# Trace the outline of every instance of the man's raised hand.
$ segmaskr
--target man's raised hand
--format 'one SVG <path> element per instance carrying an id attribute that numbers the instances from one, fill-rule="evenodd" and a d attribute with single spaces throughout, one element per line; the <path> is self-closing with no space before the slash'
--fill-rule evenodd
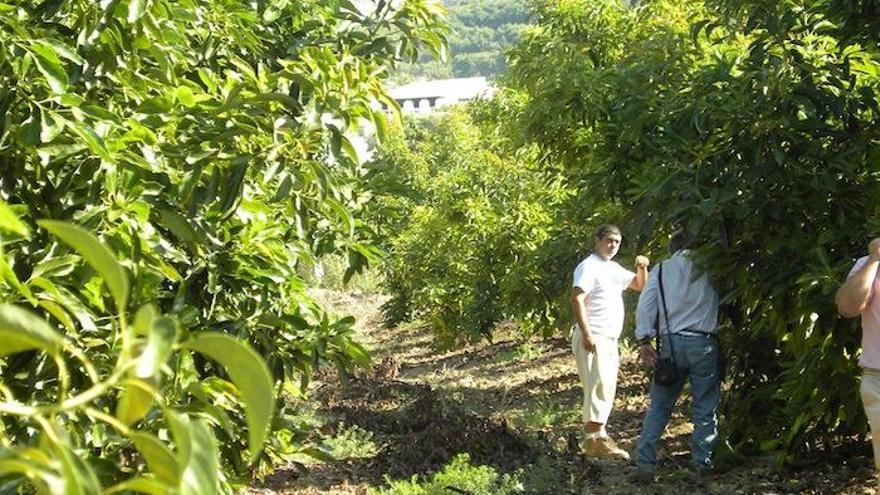
<path id="1" fill-rule="evenodd" d="M 875 261 L 880 259 L 880 238 L 876 238 L 869 242 L 868 249 L 869 258 Z"/>

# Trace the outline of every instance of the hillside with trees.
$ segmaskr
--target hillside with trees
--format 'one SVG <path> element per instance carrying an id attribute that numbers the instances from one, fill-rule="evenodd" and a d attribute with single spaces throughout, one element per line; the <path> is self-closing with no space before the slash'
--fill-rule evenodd
<path id="1" fill-rule="evenodd" d="M 502 73 L 506 69 L 505 52 L 515 44 L 528 20 L 525 0 L 445 0 L 444 4 L 448 10 L 447 20 L 451 29 L 448 61 L 435 61 L 426 55 L 416 63 L 402 65 L 393 76 L 393 81 L 404 82 L 415 79 L 436 79 L 481 76 L 492 77 Z"/>

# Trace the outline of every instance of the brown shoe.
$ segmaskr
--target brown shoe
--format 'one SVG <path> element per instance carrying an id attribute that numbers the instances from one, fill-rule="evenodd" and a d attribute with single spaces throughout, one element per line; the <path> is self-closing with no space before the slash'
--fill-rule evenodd
<path id="1" fill-rule="evenodd" d="M 629 460 L 630 456 L 628 452 L 618 447 L 614 441 L 606 437 L 599 437 L 601 438 L 587 439 L 584 445 L 583 453 L 588 457 Z"/>

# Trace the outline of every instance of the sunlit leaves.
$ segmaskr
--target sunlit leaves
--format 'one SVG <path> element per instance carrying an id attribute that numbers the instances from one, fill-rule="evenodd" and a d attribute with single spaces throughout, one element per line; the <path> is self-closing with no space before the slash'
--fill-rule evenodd
<path id="1" fill-rule="evenodd" d="M 542 286 L 566 275 L 556 273 L 564 268 L 558 259 L 542 260 L 557 253 L 536 250 L 556 230 L 552 219 L 569 193 L 536 167 L 534 156 L 526 152 L 515 158 L 487 129 L 481 129 L 468 112 L 454 111 L 410 129 L 410 134 L 425 137 L 404 142 L 399 131 L 394 132 L 371 167 L 371 182 L 381 197 L 373 206 L 391 254 L 385 264 L 387 287 L 392 297 L 383 310 L 392 321 L 416 314 L 430 322 L 442 346 L 491 337 L 496 324 L 504 319 L 516 320 L 527 332 L 552 332 L 557 318 L 550 306 L 554 295 Z M 547 280 L 541 286 L 535 279 Z"/>
<path id="2" fill-rule="evenodd" d="M 89 232 L 82 228 L 69 223 L 50 220 L 42 220 L 37 223 L 76 250 L 89 264 L 96 271 L 101 274 L 115 301 L 118 311 L 125 311 L 129 293 L 129 282 L 127 274 L 114 255 Z"/>
<path id="3" fill-rule="evenodd" d="M 153 393 L 155 393 L 150 383 L 139 379 L 133 379 L 125 384 L 120 395 L 115 414 L 117 419 L 126 425 L 131 425 L 145 416 L 153 406 L 154 402 Z"/>
<path id="4" fill-rule="evenodd" d="M 68 87 L 69 81 L 65 68 L 55 52 L 50 46 L 45 44 L 35 43 L 29 47 L 35 63 L 53 91 L 57 93 L 65 93 Z"/>
<path id="5" fill-rule="evenodd" d="M 172 451 L 155 436 L 149 433 L 139 432 L 132 432 L 129 436 L 129 438 L 144 458 L 150 471 L 161 481 L 172 486 L 176 485 L 180 477 L 180 469 L 177 458 Z"/>
<path id="6" fill-rule="evenodd" d="M 10 232 L 26 237 L 29 236 L 29 229 L 27 225 L 22 222 L 13 210 L 7 203 L 0 201 L 0 230 L 4 230 Z"/>
<path id="7" fill-rule="evenodd" d="M 177 459 L 180 469 L 179 490 L 182 495 L 210 495 L 216 493 L 218 485 L 218 476 L 219 462 L 216 441 L 207 424 L 204 420 L 190 418 L 186 415 L 168 415 L 169 425 L 179 449 L 177 453 Z"/>
<path id="8" fill-rule="evenodd" d="M 250 348 L 231 337 L 222 334 L 210 333 L 201 333 L 184 343 L 183 347 L 202 353 L 221 364 L 232 380 L 242 397 L 247 418 L 249 442 L 250 459 L 252 463 L 259 454 L 267 437 L 269 424 L 274 412 L 274 399 L 273 380 L 263 360 Z"/>
<path id="9" fill-rule="evenodd" d="M 0 305 L 0 357 L 28 350 L 35 349 L 52 353 L 58 353 L 63 345 L 63 338 L 44 321 L 32 312 L 12 305 Z"/>

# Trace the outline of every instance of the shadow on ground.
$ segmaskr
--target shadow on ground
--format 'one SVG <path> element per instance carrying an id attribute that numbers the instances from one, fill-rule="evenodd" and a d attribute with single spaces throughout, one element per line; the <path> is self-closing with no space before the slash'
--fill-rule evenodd
<path id="1" fill-rule="evenodd" d="M 581 390 L 567 338 L 556 338 L 543 341 L 504 340 L 491 344 L 483 343 L 443 353 L 432 348 L 429 328 L 420 325 L 404 329 L 385 329 L 376 324 L 365 329 L 363 337 L 374 351 L 376 362 L 389 363 L 382 372 L 340 379 L 333 372 L 320 375 L 323 386 L 315 393 L 323 415 L 331 419 L 326 429 L 331 434 L 346 425 L 371 432 L 377 447 L 375 455 L 310 466 L 307 471 L 281 469 L 250 493 L 366 495 L 368 487 L 385 486 L 387 477 L 398 480 L 437 472 L 458 453 L 468 452 L 472 464 L 491 466 L 501 473 L 518 473 L 526 494 L 729 494 L 874 494 L 873 467 L 867 446 L 818 453 L 795 468 L 779 469 L 767 458 L 749 458 L 725 465 L 707 480 L 694 480 L 686 470 L 690 447 L 689 400 L 679 402 L 660 449 L 659 481 L 650 486 L 636 485 L 631 478 L 635 468 L 628 462 L 587 459 L 579 454 Z M 633 353 L 624 349 L 617 398 L 608 429 L 624 448 L 631 448 L 639 433 L 647 402 L 648 387 L 645 373 L 636 365 Z"/>

